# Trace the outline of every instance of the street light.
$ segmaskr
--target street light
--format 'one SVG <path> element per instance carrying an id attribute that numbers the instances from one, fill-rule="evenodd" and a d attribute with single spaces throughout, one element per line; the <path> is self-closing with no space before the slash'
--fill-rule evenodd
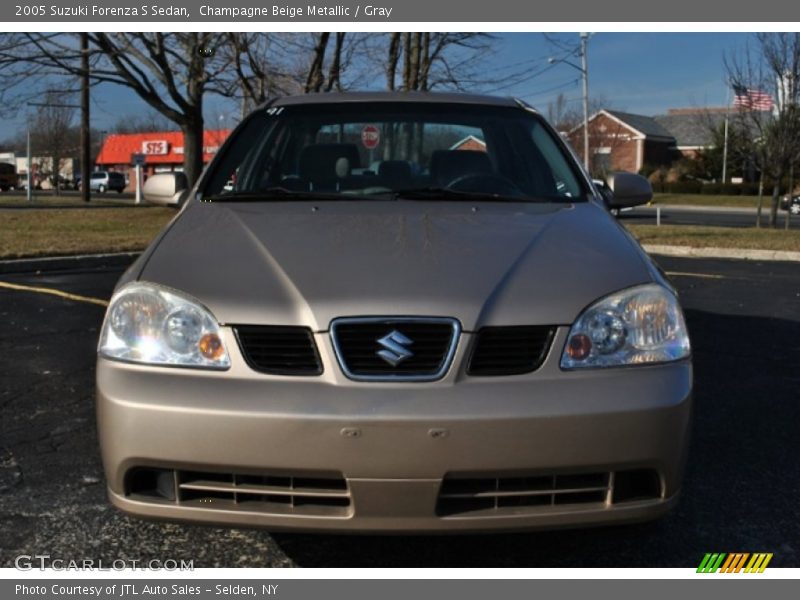
<path id="1" fill-rule="evenodd" d="M 585 169 L 589 172 L 589 140 L 588 125 L 589 115 L 588 100 L 589 96 L 588 87 L 588 72 L 587 43 L 591 33 L 583 32 L 580 35 L 580 41 L 579 55 L 581 58 L 581 66 L 564 59 L 548 58 L 549 64 L 564 63 L 578 70 L 582 74 L 583 92 L 583 124 L 584 150 L 583 154 Z"/>

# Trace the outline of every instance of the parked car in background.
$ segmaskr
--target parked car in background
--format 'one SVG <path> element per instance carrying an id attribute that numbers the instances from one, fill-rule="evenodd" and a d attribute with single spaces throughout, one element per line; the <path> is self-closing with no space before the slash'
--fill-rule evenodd
<path id="1" fill-rule="evenodd" d="M 356 93 L 306 95 L 275 100 L 255 110 L 227 140 L 191 191 L 183 173 L 154 174 L 144 184 L 145 201 L 182 206 L 181 212 L 120 279 L 100 332 L 96 376 L 98 428 L 109 498 L 125 512 L 146 517 L 268 528 L 397 533 L 511 530 L 639 521 L 660 516 L 678 501 L 688 441 L 693 388 L 689 338 L 677 295 L 658 267 L 606 209 L 646 203 L 653 195 L 647 179 L 628 173 L 610 174 L 605 201 L 556 131 L 537 112 L 519 100 L 456 94 Z M 463 149 L 465 138 L 481 142 Z"/>
<path id="2" fill-rule="evenodd" d="M 790 195 L 785 195 L 781 200 L 780 206 L 782 210 L 787 210 L 793 215 L 800 215 L 800 195 L 793 196 L 790 200 Z"/>
<path id="3" fill-rule="evenodd" d="M 17 186 L 18 178 L 16 168 L 13 164 L 7 163 L 0 163 L 0 190 L 7 191 Z"/>
<path id="4" fill-rule="evenodd" d="M 123 173 L 111 171 L 95 171 L 91 173 L 89 181 L 89 187 L 91 191 L 95 191 L 102 193 L 109 191 L 115 191 L 122 193 L 126 186 L 126 179 Z"/>

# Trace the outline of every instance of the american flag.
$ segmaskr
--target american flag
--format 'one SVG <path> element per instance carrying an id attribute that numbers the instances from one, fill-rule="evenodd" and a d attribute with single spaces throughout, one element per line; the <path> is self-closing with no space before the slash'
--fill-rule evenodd
<path id="1" fill-rule="evenodd" d="M 740 85 L 733 85 L 734 95 L 734 107 L 746 110 L 757 111 L 771 111 L 773 108 L 773 97 L 768 93 L 760 90 L 748 88 Z"/>

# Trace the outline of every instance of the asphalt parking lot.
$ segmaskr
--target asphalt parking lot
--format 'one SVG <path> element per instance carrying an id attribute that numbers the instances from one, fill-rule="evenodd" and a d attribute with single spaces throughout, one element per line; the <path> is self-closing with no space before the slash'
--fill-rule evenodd
<path id="1" fill-rule="evenodd" d="M 45 554 L 64 559 L 194 560 L 194 567 L 294 566 L 317 567 L 604 567 L 696 567 L 705 552 L 774 552 L 771 566 L 800 567 L 800 521 L 796 514 L 800 482 L 800 462 L 796 458 L 800 428 L 800 266 L 796 263 L 657 258 L 681 292 L 693 343 L 696 371 L 695 420 L 683 496 L 676 510 L 658 522 L 620 527 L 518 534 L 453 537 L 384 537 L 272 534 L 261 530 L 226 529 L 139 521 L 123 516 L 106 502 L 96 438 L 93 399 L 94 354 L 103 307 L 75 299 L 0 287 L 0 565 L 8 568 L 19 554 Z M 0 276 L 0 282 L 57 289 L 80 296 L 108 298 L 121 269 Z"/>

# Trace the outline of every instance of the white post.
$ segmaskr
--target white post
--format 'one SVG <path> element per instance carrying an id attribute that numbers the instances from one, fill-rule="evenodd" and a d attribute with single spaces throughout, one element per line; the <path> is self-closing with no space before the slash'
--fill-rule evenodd
<path id="1" fill-rule="evenodd" d="M 660 227 L 661 223 L 661 207 L 657 205 L 656 208 L 656 216 L 657 224 L 656 222 L 657 227 Z"/>
<path id="2" fill-rule="evenodd" d="M 31 172 L 32 168 L 31 157 L 30 129 L 28 126 L 27 133 L 27 182 L 26 193 L 27 201 L 30 202 L 32 201 L 32 176 Z"/>
<path id="3" fill-rule="evenodd" d="M 730 106 L 731 102 L 730 93 L 730 88 L 728 91 L 725 119 L 724 124 L 724 139 L 723 154 L 722 177 L 722 183 L 725 184 L 727 177 L 727 162 L 728 148 L 729 126 Z"/>
<path id="4" fill-rule="evenodd" d="M 588 82 L 588 71 L 587 44 L 589 33 L 580 33 L 581 43 L 581 47 L 583 90 L 583 106 L 584 128 L 584 163 L 587 173 L 590 171 L 589 144 L 589 135 L 588 128 L 589 112 L 588 103 L 589 99 Z"/>
<path id="5" fill-rule="evenodd" d="M 725 184 L 727 176 L 727 164 L 728 144 L 728 140 L 729 118 L 727 113 L 726 113 L 724 125 L 724 139 L 723 154 L 722 177 L 722 183 Z"/>
<path id="6" fill-rule="evenodd" d="M 138 163 L 135 166 L 135 175 L 136 179 L 135 194 L 135 204 L 141 204 L 141 186 L 142 188 L 141 181 L 142 177 L 141 176 L 141 167 Z"/>

